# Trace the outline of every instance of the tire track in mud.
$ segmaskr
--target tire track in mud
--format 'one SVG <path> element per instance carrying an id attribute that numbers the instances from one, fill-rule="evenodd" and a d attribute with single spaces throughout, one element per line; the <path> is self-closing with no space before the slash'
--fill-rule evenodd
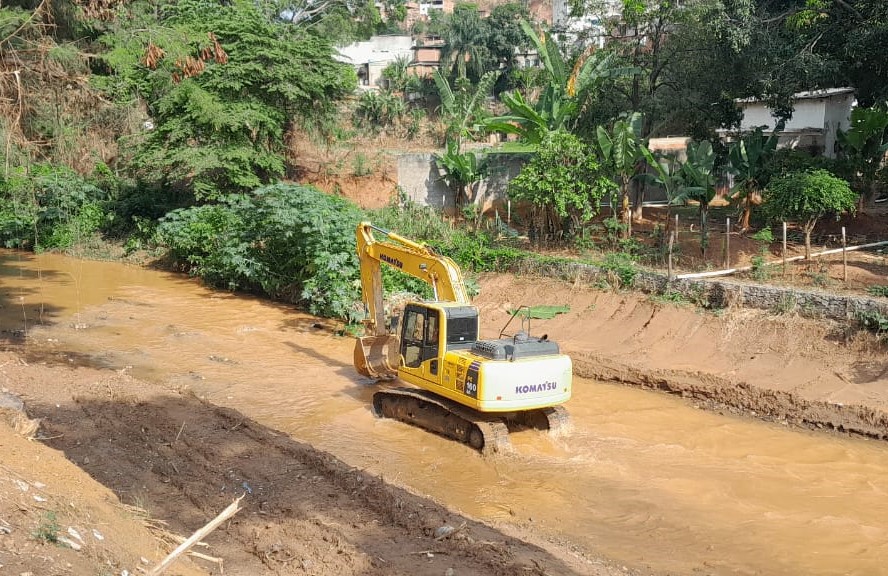
<path id="1" fill-rule="evenodd" d="M 574 374 L 584 378 L 619 383 L 649 389 L 654 389 L 700 402 L 702 407 L 719 412 L 728 411 L 769 421 L 783 423 L 810 429 L 829 429 L 888 441 L 888 413 L 873 407 L 807 400 L 791 392 L 763 388 L 741 381 L 696 371 L 641 368 L 617 361 L 609 356 L 586 353 L 573 355 Z"/>

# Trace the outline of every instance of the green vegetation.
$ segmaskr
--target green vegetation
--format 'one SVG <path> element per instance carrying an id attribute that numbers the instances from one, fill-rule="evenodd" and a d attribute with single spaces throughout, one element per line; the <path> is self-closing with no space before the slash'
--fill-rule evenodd
<path id="1" fill-rule="evenodd" d="M 551 237 L 564 232 L 563 220 L 568 219 L 570 236 L 574 236 L 581 232 L 584 224 L 598 212 L 601 199 L 609 194 L 615 186 L 605 177 L 602 168 L 587 145 L 574 135 L 560 130 L 547 134 L 528 164 L 524 166 L 521 172 L 509 185 L 510 198 L 530 204 L 533 211 L 529 227 L 531 238 Z"/>
<path id="2" fill-rule="evenodd" d="M 516 310 L 508 310 L 509 315 L 518 315 L 524 318 L 535 319 L 553 319 L 556 315 L 566 313 L 570 311 L 569 305 L 537 305 L 535 306 L 530 306 Z"/>
<path id="3" fill-rule="evenodd" d="M 877 312 L 858 312 L 857 319 L 861 327 L 866 330 L 874 333 L 884 338 L 888 333 L 888 317 L 885 316 Z"/>
<path id="4" fill-rule="evenodd" d="M 432 77 L 420 79 L 404 57 L 386 66 L 379 90 L 356 93 L 357 74 L 335 57 L 338 46 L 375 34 L 401 31 L 407 8 L 403 0 L 275 3 L 158 0 L 111 4 L 62 0 L 52 3 L 14 3 L 0 7 L 3 50 L 0 125 L 5 142 L 0 180 L 0 245 L 33 250 L 67 250 L 103 237 L 135 249 L 166 250 L 171 261 L 215 286 L 254 292 L 304 306 L 315 313 L 353 319 L 357 291 L 353 233 L 355 222 L 365 217 L 452 255 L 470 274 L 521 265 L 556 268 L 569 258 L 527 253 L 527 240 L 558 250 L 578 250 L 605 270 L 610 287 L 632 286 L 641 264 L 663 262 L 674 213 L 698 213 L 701 255 L 692 265 L 705 267 L 710 216 L 739 218 L 743 232 L 782 219 L 802 226 L 809 250 L 811 231 L 823 217 L 866 205 L 888 186 L 884 154 L 888 149 L 888 41 L 888 8 L 878 0 L 764 2 L 625 0 L 617 12 L 575 35 L 555 33 L 518 2 L 496 6 L 488 13 L 464 2 L 415 25 L 419 43 L 443 40 L 443 66 Z M 346 201 L 306 186 L 281 183 L 307 173 L 299 158 L 305 139 L 329 150 L 349 149 L 318 169 L 323 177 L 364 177 L 387 167 L 359 143 L 381 137 L 434 141 L 439 175 L 458 198 L 457 222 L 446 222 L 438 212 L 403 202 L 369 214 Z M 776 147 L 777 134 L 739 133 L 738 98 L 759 98 L 771 105 L 779 122 L 791 119 L 794 91 L 853 85 L 859 102 L 849 129 L 839 137 L 837 161 Z M 510 150 L 528 158 L 509 186 L 509 205 L 484 214 L 476 203 L 483 178 L 498 178 L 490 160 Z M 633 237 L 633 222 L 640 222 L 646 187 L 661 187 L 668 201 L 667 216 L 648 237 Z M 692 137 L 686 155 L 651 153 L 651 138 L 678 133 Z M 603 0 L 576 0 L 570 8 L 577 17 L 613 14 Z M 386 271 L 386 288 L 426 293 L 423 283 Z M 710 207 L 729 173 L 735 178 L 728 208 Z M 477 149 L 494 134 L 512 138 L 500 149 Z M 754 276 L 765 278 L 764 256 L 753 258 Z M 761 229 L 753 238 L 768 244 L 774 237 Z M 733 145 L 717 137 L 728 129 Z"/>
<path id="5" fill-rule="evenodd" d="M 818 221 L 828 215 L 838 215 L 854 209 L 857 195 L 851 190 L 847 182 L 822 169 L 807 172 L 791 174 L 777 179 L 771 183 L 765 193 L 765 211 L 774 220 L 787 220 L 799 222 L 802 226 L 805 236 L 806 259 L 810 259 L 811 234 Z"/>
<path id="6" fill-rule="evenodd" d="M 32 534 L 32 537 L 36 540 L 53 544 L 59 544 L 59 533 L 61 529 L 54 511 L 45 511 L 42 516 L 39 523 Z"/>
<path id="7" fill-rule="evenodd" d="M 888 285 L 875 285 L 867 288 L 867 292 L 872 295 L 880 297 L 884 297 L 888 298 Z"/>

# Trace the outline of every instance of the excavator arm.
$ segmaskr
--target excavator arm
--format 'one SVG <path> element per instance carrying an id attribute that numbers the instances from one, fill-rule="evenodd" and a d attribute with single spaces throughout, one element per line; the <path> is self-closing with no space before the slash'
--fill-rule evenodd
<path id="1" fill-rule="evenodd" d="M 368 222 L 361 222 L 356 228 L 357 252 L 360 264 L 362 296 L 367 312 L 365 323 L 365 336 L 357 339 L 354 358 L 356 370 L 363 375 L 374 378 L 392 377 L 396 374 L 399 362 L 397 337 L 391 334 L 385 318 L 383 286 L 381 268 L 383 263 L 432 285 L 435 300 L 468 304 L 469 300 L 461 272 L 457 264 L 450 258 L 436 253 L 428 246 L 412 241 L 387 230 L 374 226 Z M 374 231 L 384 236 L 385 240 L 376 240 Z"/>

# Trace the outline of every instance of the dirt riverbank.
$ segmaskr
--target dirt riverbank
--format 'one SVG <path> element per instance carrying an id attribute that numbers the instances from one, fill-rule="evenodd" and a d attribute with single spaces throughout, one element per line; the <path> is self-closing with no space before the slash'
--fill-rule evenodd
<path id="1" fill-rule="evenodd" d="M 40 418 L 39 441 L 22 439 L 7 424 L 0 425 L 3 460 L 0 470 L 0 565 L 15 574 L 137 574 L 153 565 L 176 545 L 171 535 L 191 535 L 238 496 L 245 495 L 242 511 L 210 536 L 197 552 L 224 560 L 224 565 L 195 558 L 178 563 L 171 574 L 219 574 L 238 575 L 278 574 L 405 575 L 626 574 L 622 569 L 555 542 L 540 541 L 530 532 L 504 532 L 447 510 L 433 501 L 411 493 L 243 416 L 240 412 L 207 404 L 184 390 L 168 389 L 137 380 L 117 371 L 30 364 L 14 353 L 1 353 L 0 360 L 2 387 L 24 398 L 31 417 Z M 442 538 L 447 525 L 456 531 Z M 68 534 L 71 527 L 83 540 Z M 76 551 L 63 538 L 81 547 Z"/>

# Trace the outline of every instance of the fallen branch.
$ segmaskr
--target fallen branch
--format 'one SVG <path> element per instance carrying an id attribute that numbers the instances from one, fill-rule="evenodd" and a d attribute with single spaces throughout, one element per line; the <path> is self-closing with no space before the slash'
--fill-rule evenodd
<path id="1" fill-rule="evenodd" d="M 202 559 L 206 561 L 212 562 L 218 565 L 219 567 L 220 574 L 224 574 L 224 569 L 223 558 L 215 557 L 190 550 L 187 555 Z"/>
<path id="2" fill-rule="evenodd" d="M 149 572 L 149 576 L 158 576 L 164 572 L 167 568 L 174 563 L 176 559 L 209 534 L 225 521 L 234 515 L 241 509 L 239 505 L 244 496 L 240 496 L 216 517 L 204 526 L 198 530 L 190 537 L 172 552 L 154 568 Z"/>

